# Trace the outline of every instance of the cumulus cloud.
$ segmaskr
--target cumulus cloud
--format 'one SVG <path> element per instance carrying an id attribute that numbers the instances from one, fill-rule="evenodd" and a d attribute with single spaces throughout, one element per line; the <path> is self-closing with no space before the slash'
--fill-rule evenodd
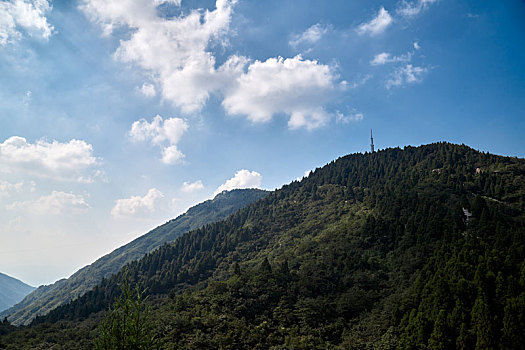
<path id="1" fill-rule="evenodd" d="M 330 116 L 322 106 L 329 101 L 336 90 L 341 87 L 336 81 L 338 77 L 330 66 L 320 64 L 316 61 L 304 59 L 299 55 L 293 58 L 270 58 L 263 62 L 256 61 L 249 65 L 248 70 L 238 78 L 235 85 L 226 93 L 222 104 L 229 114 L 246 115 L 249 120 L 256 123 L 270 121 L 275 114 L 282 113 L 290 116 L 288 126 L 292 129 L 303 127 L 311 130 L 326 123 Z"/>
<path id="2" fill-rule="evenodd" d="M 20 202 L 20 201 L 15 202 L 7 206 L 7 209 L 14 210 L 23 210 L 33 214 L 51 214 L 55 215 L 62 214 L 69 214 L 82 212 L 90 208 L 90 206 L 85 200 L 83 196 L 60 191 L 52 191 L 50 195 L 46 195 L 34 200 Z"/>
<path id="3" fill-rule="evenodd" d="M 155 188 L 151 188 L 146 195 L 142 196 L 133 196 L 129 198 L 123 199 L 118 199 L 115 204 L 111 212 L 112 216 L 117 217 L 127 217 L 138 216 L 154 212 L 159 201 L 159 199 L 163 198 L 164 196 L 160 191 Z"/>
<path id="4" fill-rule="evenodd" d="M 328 30 L 327 28 L 319 23 L 317 23 L 308 28 L 306 31 L 298 35 L 294 35 L 292 40 L 289 41 L 290 46 L 296 47 L 302 44 L 314 44 L 320 40 L 322 36 L 326 34 Z"/>
<path id="5" fill-rule="evenodd" d="M 384 7 L 381 7 L 376 17 L 369 21 L 358 26 L 357 31 L 361 35 L 367 34 L 371 36 L 375 36 L 383 33 L 386 29 L 393 21 L 392 17 Z"/>
<path id="6" fill-rule="evenodd" d="M 181 188 L 181 191 L 188 193 L 200 190 L 204 188 L 204 186 L 201 180 L 199 180 L 193 183 L 185 182 L 184 182 Z"/>
<path id="7" fill-rule="evenodd" d="M 304 60 L 299 56 L 292 58 L 270 58 L 263 62 L 259 61 L 252 62 L 246 57 L 233 55 L 217 68 L 214 53 L 209 49 L 226 44 L 231 18 L 236 0 L 217 0 L 215 10 L 194 10 L 168 19 L 158 15 L 155 2 L 144 0 L 83 0 L 82 8 L 91 20 L 100 24 L 108 36 L 115 28 L 122 27 L 130 29 L 131 37 L 121 40 L 115 55 L 116 59 L 136 65 L 145 70 L 158 88 L 162 97 L 181 109 L 183 113 L 193 113 L 201 110 L 212 93 L 223 99 L 223 105 L 227 113 L 246 115 L 251 121 L 268 121 L 273 115 L 282 113 L 290 116 L 289 128 L 305 127 L 310 130 L 325 123 L 329 115 L 324 108 L 332 94 L 337 77 L 331 68 L 316 61 Z M 318 40 L 326 29 L 316 24 L 295 40 L 312 42 Z M 176 149 L 165 150 L 164 160 L 178 159 Z M 146 95 L 152 89 L 146 88 Z"/>
<path id="8" fill-rule="evenodd" d="M 400 2 L 400 3 L 396 11 L 399 14 L 406 17 L 413 17 L 417 15 L 428 8 L 432 4 L 437 2 L 439 0 L 426 0 L 408 1 L 404 0 Z"/>
<path id="9" fill-rule="evenodd" d="M 116 27 L 128 27 L 133 31 L 129 39 L 120 41 L 120 45 L 115 54 L 115 58 L 124 62 L 134 63 L 153 74 L 159 84 L 162 96 L 187 113 L 196 111 L 203 107 L 211 92 L 217 89 L 218 77 L 215 67 L 215 57 L 206 50 L 211 40 L 216 38 L 219 43 L 226 42 L 224 34 L 228 31 L 233 6 L 236 0 L 217 0 L 215 10 L 194 10 L 187 14 L 167 19 L 159 16 L 156 6 L 160 3 L 144 0 L 84 0 L 81 7 L 88 16 L 103 27 L 105 34 L 110 35 Z"/>
<path id="10" fill-rule="evenodd" d="M 65 143 L 54 141 L 39 140 L 32 144 L 22 137 L 17 136 L 13 136 L 0 143 L 0 171 L 11 173 L 20 172 L 27 173 L 38 176 L 55 178 L 62 180 L 76 180 L 82 182 L 78 179 L 88 176 L 86 172 L 98 164 L 97 160 L 93 155 L 93 146 L 82 140 L 71 140 Z"/>
<path id="11" fill-rule="evenodd" d="M 418 42 L 414 42 L 413 45 L 413 46 L 415 50 L 419 50 L 421 47 L 419 43 Z"/>
<path id="12" fill-rule="evenodd" d="M 1 180 L 0 181 L 0 198 L 9 196 L 9 195 L 13 193 L 20 192 L 24 184 L 23 181 L 15 183 L 11 183 L 7 181 Z"/>
<path id="13" fill-rule="evenodd" d="M 4 1 L 0 2 L 0 46 L 20 39 L 22 35 L 20 29 L 34 37 L 40 37 L 46 39 L 52 34 L 53 28 L 47 21 L 46 14 L 51 11 L 51 6 L 47 0 L 14 0 L 10 1 Z"/>
<path id="14" fill-rule="evenodd" d="M 178 143 L 184 132 L 187 130 L 188 126 L 185 120 L 178 118 L 169 118 L 165 120 L 160 116 L 158 115 L 153 118 L 152 122 L 148 122 L 144 119 L 141 119 L 133 123 L 131 128 L 130 135 L 134 140 L 141 141 L 145 141 L 149 140 L 153 143 L 158 145 L 166 141 L 172 144 Z"/>
<path id="15" fill-rule="evenodd" d="M 163 148 L 162 153 L 161 161 L 166 164 L 174 164 L 181 161 L 185 156 L 175 145 L 171 145 L 173 146 L 168 146 Z"/>
<path id="16" fill-rule="evenodd" d="M 130 132 L 130 137 L 135 141 L 149 141 L 153 144 L 163 147 L 161 160 L 166 164 L 173 164 L 183 159 L 184 155 L 177 147 L 177 145 L 184 133 L 188 128 L 188 124 L 184 119 L 178 118 L 169 118 L 164 120 L 161 116 L 156 115 L 150 123 L 146 119 L 141 119 L 133 123 Z"/>
<path id="17" fill-rule="evenodd" d="M 153 97 L 156 95 L 156 91 L 154 85 L 144 83 L 140 89 L 140 91 L 144 96 L 149 97 Z"/>
<path id="18" fill-rule="evenodd" d="M 406 53 L 408 54 L 397 56 L 393 56 L 389 53 L 384 52 L 374 56 L 373 60 L 370 61 L 370 65 L 374 66 L 388 64 L 386 63 L 401 62 L 409 62 L 412 58 L 413 53 L 411 52 Z"/>
<path id="19" fill-rule="evenodd" d="M 391 78 L 387 80 L 386 85 L 387 88 L 396 87 L 401 86 L 405 84 L 417 83 L 422 81 L 423 75 L 427 72 L 427 68 L 414 66 L 409 64 L 403 67 L 399 67 L 392 73 Z"/>
<path id="20" fill-rule="evenodd" d="M 213 194 L 216 195 L 226 190 L 230 190 L 244 188 L 260 188 L 262 180 L 261 174 L 255 171 L 251 171 L 243 169 L 238 171 L 237 171 L 235 175 L 220 186 L 217 189 Z"/>

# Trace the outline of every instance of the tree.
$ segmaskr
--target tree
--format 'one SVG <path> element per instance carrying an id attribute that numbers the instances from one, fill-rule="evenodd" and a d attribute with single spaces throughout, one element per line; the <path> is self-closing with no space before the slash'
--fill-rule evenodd
<path id="1" fill-rule="evenodd" d="M 493 343 L 495 339 L 488 305 L 486 300 L 486 296 L 484 292 L 480 288 L 480 291 L 472 309 L 471 320 L 472 318 L 472 323 L 476 337 L 476 349 L 493 349 Z"/>
<path id="2" fill-rule="evenodd" d="M 447 314 L 446 310 L 441 309 L 437 318 L 434 324 L 434 328 L 429 340 L 428 349 L 445 349 L 450 348 L 450 337 L 447 331 Z"/>
<path id="3" fill-rule="evenodd" d="M 525 293 L 521 293 L 520 297 L 508 299 L 504 310 L 503 331 L 503 337 L 505 348 L 510 349 L 522 349 L 525 345 L 523 342 L 522 333 L 525 328 Z"/>
<path id="4" fill-rule="evenodd" d="M 160 345 L 155 336 L 154 327 L 150 319 L 149 311 L 149 307 L 145 304 L 144 291 L 140 290 L 137 286 L 132 290 L 126 277 L 121 283 L 122 295 L 118 297 L 114 305 L 106 314 L 105 318 L 101 324 L 99 337 L 95 341 L 95 350 L 141 350 L 160 349 Z"/>

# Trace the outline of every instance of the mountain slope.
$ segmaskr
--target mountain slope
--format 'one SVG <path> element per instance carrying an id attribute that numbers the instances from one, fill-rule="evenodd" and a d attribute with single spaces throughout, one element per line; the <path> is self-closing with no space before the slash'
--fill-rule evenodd
<path id="1" fill-rule="evenodd" d="M 525 301 L 525 160 L 482 153 L 463 146 L 440 143 L 423 146 L 389 149 L 374 153 L 348 155 L 314 171 L 307 179 L 285 186 L 224 220 L 190 232 L 127 266 L 116 275 L 103 281 L 83 296 L 36 319 L 30 328 L 15 331 L 0 339 L 12 349 L 29 347 L 35 341 L 50 347 L 55 343 L 69 349 L 91 348 L 101 314 L 120 293 L 119 283 L 125 278 L 146 288 L 153 311 L 156 334 L 168 348 L 202 349 L 208 348 L 343 349 L 450 349 L 522 348 Z"/>
<path id="2" fill-rule="evenodd" d="M 117 272 L 123 265 L 140 258 L 167 242 L 172 241 L 185 232 L 222 219 L 239 209 L 265 196 L 267 192 L 255 189 L 243 189 L 220 193 L 214 199 L 203 202 L 191 208 L 185 213 L 125 245 L 102 257 L 93 263 L 79 270 L 67 279 L 62 279 L 51 285 L 40 287 L 26 297 L 23 301 L 0 314 L 1 319 L 7 316 L 9 321 L 16 325 L 27 324 L 38 315 L 43 315 L 55 308 L 87 292 L 102 280 Z"/>
<path id="3" fill-rule="evenodd" d="M 0 272 L 0 311 L 4 310 L 14 305 L 19 302 L 28 294 L 36 288 L 31 286 L 30 286 L 19 280 L 4 274 Z"/>

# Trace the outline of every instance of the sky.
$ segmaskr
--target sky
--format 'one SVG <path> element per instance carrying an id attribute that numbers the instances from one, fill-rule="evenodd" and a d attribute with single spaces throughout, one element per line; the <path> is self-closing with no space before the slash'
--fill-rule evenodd
<path id="1" fill-rule="evenodd" d="M 272 190 L 306 175 L 310 171 L 346 154 L 368 151 L 372 127 L 376 149 L 445 141 L 467 145 L 485 152 L 524 158 L 525 154 L 525 1 L 456 1 L 446 0 L 356 1 L 265 0 L 0 0 L 0 271 L 38 287 L 69 276 L 79 268 L 226 189 L 256 187 Z"/>

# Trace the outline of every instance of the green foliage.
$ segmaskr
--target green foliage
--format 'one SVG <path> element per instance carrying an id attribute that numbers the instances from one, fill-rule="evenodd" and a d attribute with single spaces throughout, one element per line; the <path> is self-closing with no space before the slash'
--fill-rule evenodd
<path id="1" fill-rule="evenodd" d="M 95 341 L 95 350 L 147 350 L 160 349 L 159 341 L 155 337 L 154 326 L 150 319 L 150 308 L 145 303 L 143 296 L 144 292 L 140 290 L 137 285 L 133 290 L 130 286 L 129 282 L 126 278 L 122 283 L 122 296 L 117 298 L 114 305 L 109 311 L 100 326 L 100 335 Z"/>
<path id="2" fill-rule="evenodd" d="M 81 269 L 67 279 L 63 279 L 49 286 L 41 286 L 20 303 L 2 313 L 1 316 L 8 316 L 10 321 L 17 325 L 30 323 L 36 315 L 45 315 L 51 310 L 70 301 L 84 294 L 100 283 L 103 278 L 109 277 L 117 272 L 128 263 L 142 258 L 145 254 L 150 253 L 167 242 L 171 242 L 186 232 L 225 218 L 237 210 L 265 196 L 267 192 L 262 190 L 254 189 L 238 189 L 220 193 L 214 199 L 203 202 L 191 208 L 185 213 L 154 229 L 142 236 L 104 256 L 93 263 Z"/>
<path id="3" fill-rule="evenodd" d="M 168 349 L 236 349 L 430 349 L 522 348 L 525 341 L 522 331 L 525 288 L 525 162 L 520 159 L 500 157 L 478 152 L 464 146 L 441 143 L 413 148 L 391 149 L 374 153 L 348 155 L 313 172 L 308 178 L 283 187 L 222 221 L 190 232 L 126 267 L 131 282 L 147 286 L 157 333 Z M 40 327 L 55 327 L 62 322 L 71 333 L 59 333 L 66 344 L 69 334 L 92 340 L 92 332 L 85 331 L 87 324 L 121 295 L 118 283 L 124 272 L 105 280 L 84 296 L 55 310 L 32 326 L 36 337 L 43 337 Z M 22 330 L 5 336 L 14 343 L 24 343 Z M 473 214 L 467 222 L 463 209 Z"/>

